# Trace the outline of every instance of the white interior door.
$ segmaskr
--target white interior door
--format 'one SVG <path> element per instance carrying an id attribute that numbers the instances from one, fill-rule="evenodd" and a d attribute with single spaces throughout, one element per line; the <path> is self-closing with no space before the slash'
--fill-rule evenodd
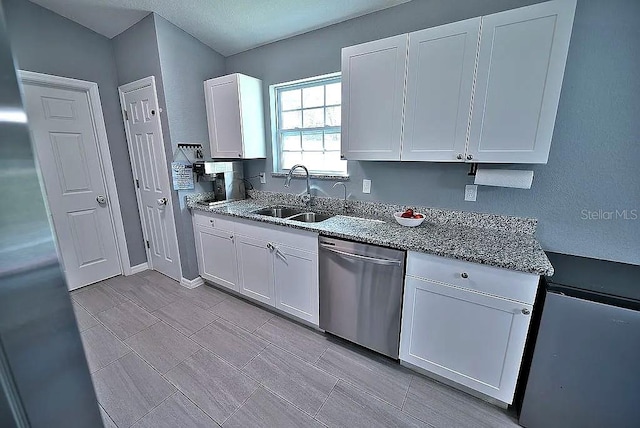
<path id="1" fill-rule="evenodd" d="M 119 87 L 122 108 L 125 112 L 125 126 L 134 176 L 137 184 L 136 189 L 140 214 L 143 224 L 143 231 L 146 242 L 148 261 L 151 268 L 179 281 L 181 277 L 181 271 L 178 246 L 171 194 L 168 167 L 166 159 L 154 77 L 150 77 Z"/>
<path id="2" fill-rule="evenodd" d="M 109 202 L 93 119 L 87 92 L 79 90 L 48 87 L 32 84 L 24 84 L 24 91 L 26 109 L 47 196 L 47 200 L 69 289 L 75 289 L 122 273 L 113 221 L 109 206 Z"/>

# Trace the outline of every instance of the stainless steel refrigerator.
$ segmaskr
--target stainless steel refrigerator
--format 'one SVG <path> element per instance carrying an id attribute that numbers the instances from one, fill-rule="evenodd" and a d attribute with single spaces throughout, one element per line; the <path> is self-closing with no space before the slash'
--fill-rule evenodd
<path id="1" fill-rule="evenodd" d="M 542 313 L 519 417 L 520 425 L 527 428 L 588 428 L 613 427 L 620 428 L 640 426 L 640 290 L 639 282 L 640 266 L 548 252 L 548 256 L 556 272 L 544 281 Z"/>
<path id="2" fill-rule="evenodd" d="M 102 427 L 102 421 L 69 295 L 58 259 L 30 137 L 26 116 L 23 107 L 3 14 L 0 3 L 0 427 Z"/>

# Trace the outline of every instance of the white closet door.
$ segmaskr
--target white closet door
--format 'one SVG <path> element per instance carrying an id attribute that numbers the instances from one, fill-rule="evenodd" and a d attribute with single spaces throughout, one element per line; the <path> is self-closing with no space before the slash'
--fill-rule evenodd
<path id="1" fill-rule="evenodd" d="M 151 76 L 119 87 L 122 108 L 126 111 L 125 127 L 134 176 L 138 183 L 136 190 L 144 234 L 148 250 L 147 254 L 150 267 L 178 281 L 182 278 L 179 251 L 167 163 L 155 82 L 155 78 Z"/>
<path id="2" fill-rule="evenodd" d="M 24 84 L 25 103 L 30 127 L 47 196 L 47 201 L 55 231 L 57 243 L 64 267 L 68 288 L 72 290 L 122 273 L 112 217 L 109 208 L 110 201 L 105 182 L 89 99 L 84 91 L 41 86 L 33 84 Z"/>
<path id="3" fill-rule="evenodd" d="M 404 133 L 404 139 L 402 149 L 402 160 L 415 161 L 436 161 L 463 162 L 472 96 L 474 71 L 481 18 L 480 17 L 415 32 L 409 34 L 409 45 Z"/>

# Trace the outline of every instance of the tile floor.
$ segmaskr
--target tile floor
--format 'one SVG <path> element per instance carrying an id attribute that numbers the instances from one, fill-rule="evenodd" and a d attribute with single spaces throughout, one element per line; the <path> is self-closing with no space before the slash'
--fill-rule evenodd
<path id="1" fill-rule="evenodd" d="M 153 270 L 128 277 L 118 277 L 72 292 L 72 298 L 88 361 L 106 427 L 258 427 L 412 427 L 423 426 L 446 427 L 513 427 L 517 425 L 507 413 L 465 394 L 403 368 L 391 360 L 308 328 L 209 286 L 203 286 L 190 290 Z"/>

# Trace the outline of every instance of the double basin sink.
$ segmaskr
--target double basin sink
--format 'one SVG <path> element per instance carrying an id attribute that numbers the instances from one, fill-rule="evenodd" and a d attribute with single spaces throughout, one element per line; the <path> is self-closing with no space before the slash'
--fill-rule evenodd
<path id="1" fill-rule="evenodd" d="M 255 214 L 296 221 L 307 223 L 317 223 L 331 218 L 334 215 L 328 215 L 307 210 L 302 208 L 274 206 L 276 207 L 268 207 L 251 212 Z"/>

